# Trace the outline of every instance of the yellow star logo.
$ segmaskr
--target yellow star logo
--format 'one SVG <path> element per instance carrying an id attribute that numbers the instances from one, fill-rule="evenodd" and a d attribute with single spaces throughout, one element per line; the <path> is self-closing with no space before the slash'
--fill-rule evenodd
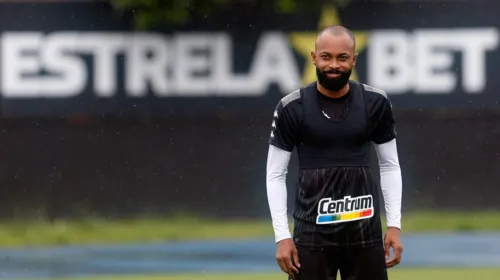
<path id="1" fill-rule="evenodd" d="M 292 32 L 290 36 L 291 43 L 295 50 L 303 56 L 306 60 L 303 72 L 302 82 L 305 84 L 315 81 L 317 79 L 316 75 L 316 71 L 311 59 L 310 53 L 314 50 L 317 33 L 315 32 Z M 323 10 L 319 23 L 318 29 L 321 29 L 331 25 L 338 25 L 342 23 L 339 18 L 337 9 L 333 6 L 325 6 Z M 356 52 L 359 53 L 365 49 L 368 41 L 368 34 L 364 31 L 353 31 L 356 41 Z M 358 80 L 357 73 L 354 68 L 351 77 L 352 80 Z"/>

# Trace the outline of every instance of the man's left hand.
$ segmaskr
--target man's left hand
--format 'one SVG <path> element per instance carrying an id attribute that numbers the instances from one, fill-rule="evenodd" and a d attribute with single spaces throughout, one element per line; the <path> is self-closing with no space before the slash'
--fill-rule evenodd
<path id="1" fill-rule="evenodd" d="M 403 249 L 400 237 L 400 229 L 393 227 L 388 227 L 384 240 L 385 253 L 386 263 L 388 268 L 393 267 L 399 264 L 401 260 Z M 388 259 L 390 255 L 390 249 L 392 246 L 394 254 L 391 259 Z"/>

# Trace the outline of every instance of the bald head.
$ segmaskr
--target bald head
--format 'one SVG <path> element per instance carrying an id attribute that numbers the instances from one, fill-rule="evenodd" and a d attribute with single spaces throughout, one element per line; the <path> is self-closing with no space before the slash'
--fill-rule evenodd
<path id="1" fill-rule="evenodd" d="M 320 31 L 316 40 L 315 46 L 316 52 L 318 49 L 318 45 L 322 44 L 323 42 L 326 38 L 324 37 L 338 37 L 347 36 L 352 41 L 353 51 L 353 53 L 356 47 L 356 43 L 355 38 L 352 32 L 348 29 L 342 26 L 338 25 L 332 25 L 334 26 L 329 26 Z"/>
<path id="2" fill-rule="evenodd" d="M 319 84 L 324 88 L 331 91 L 337 91 L 344 90 L 348 82 L 357 58 L 355 38 L 351 31 L 344 27 L 340 26 L 330 26 L 320 31 L 316 41 L 315 51 L 311 51 L 311 57 L 315 66 Z"/>

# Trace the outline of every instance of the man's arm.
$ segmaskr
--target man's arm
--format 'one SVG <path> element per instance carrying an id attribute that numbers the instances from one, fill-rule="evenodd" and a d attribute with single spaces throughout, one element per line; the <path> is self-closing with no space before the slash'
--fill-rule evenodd
<path id="1" fill-rule="evenodd" d="M 268 197 L 268 201 L 277 245 L 276 258 L 281 270 L 292 278 L 299 272 L 300 264 L 298 256 L 298 252 L 292 240 L 288 224 L 287 211 L 287 200 L 286 177 L 289 162 L 292 151 L 297 143 L 301 114 L 301 103 L 300 92 L 297 91 L 288 95 L 281 99 L 273 113 L 273 120 L 271 126 L 271 131 L 269 141 L 269 147 L 266 172 L 266 185 Z"/>
<path id="2" fill-rule="evenodd" d="M 371 121 L 374 125 L 371 134 L 371 139 L 374 143 L 379 163 L 381 179 L 380 183 L 385 203 L 387 222 L 388 227 L 384 240 L 384 245 L 386 264 L 388 268 L 393 267 L 400 263 L 403 249 L 400 238 L 401 220 L 401 207 L 402 185 L 401 172 L 399 164 L 396 141 L 397 134 L 395 128 L 395 123 L 392 110 L 392 106 L 384 91 L 378 90 L 370 90 L 378 93 L 378 95 L 371 95 L 370 105 Z M 394 251 L 393 257 L 389 259 L 391 246 Z"/>
<path id="3" fill-rule="evenodd" d="M 266 184 L 268 201 L 270 209 L 273 227 L 274 229 L 276 243 L 284 239 L 291 238 L 288 221 L 287 212 L 287 198 L 286 177 L 289 161 L 291 156 L 291 152 L 283 150 L 273 145 L 269 145 L 267 164 Z"/>
<path id="4" fill-rule="evenodd" d="M 297 141 L 300 128 L 301 110 L 301 102 L 299 90 L 286 96 L 279 101 L 272 116 L 272 120 L 267 163 L 266 186 L 269 206 L 271 214 L 276 243 L 284 239 L 291 238 L 287 217 L 287 199 L 286 176 L 290 158 Z"/>
<path id="5" fill-rule="evenodd" d="M 269 205 L 271 213 L 273 226 L 275 234 L 275 240 L 277 244 L 276 259 L 282 271 L 290 276 L 291 279 L 295 279 L 295 275 L 299 273 L 300 263 L 298 252 L 293 241 L 289 230 L 287 214 L 287 201 L 286 178 L 287 169 L 291 153 L 291 151 L 283 150 L 271 144 L 269 147 L 269 151 L 267 165 L 267 189 Z"/>
<path id="6" fill-rule="evenodd" d="M 371 132 L 371 139 L 374 144 L 378 159 L 380 170 L 380 183 L 385 204 L 387 222 L 387 226 L 401 229 L 401 207 L 402 185 L 401 171 L 399 163 L 396 141 L 397 136 L 391 103 L 384 91 L 371 89 L 376 94 L 369 95 L 369 104 L 370 118 L 374 128 Z"/>
<path id="7" fill-rule="evenodd" d="M 401 171 L 399 163 L 396 139 L 390 141 L 382 144 L 374 144 L 377 155 L 380 169 L 380 182 L 385 204 L 387 222 L 387 226 L 401 229 L 401 211 L 402 189 L 402 180 Z"/>

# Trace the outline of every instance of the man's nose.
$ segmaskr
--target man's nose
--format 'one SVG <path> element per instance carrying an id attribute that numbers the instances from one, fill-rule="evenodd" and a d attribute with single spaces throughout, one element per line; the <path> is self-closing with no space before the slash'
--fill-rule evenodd
<path id="1" fill-rule="evenodd" d="M 334 70 L 336 70 L 340 68 L 340 66 L 337 60 L 336 59 L 332 59 L 330 62 L 329 67 Z"/>

